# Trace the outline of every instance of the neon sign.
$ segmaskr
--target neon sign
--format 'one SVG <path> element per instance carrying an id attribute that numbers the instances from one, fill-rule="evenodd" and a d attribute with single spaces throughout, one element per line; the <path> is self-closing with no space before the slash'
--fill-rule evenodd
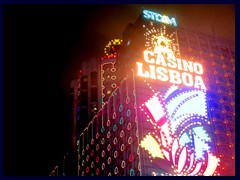
<path id="1" fill-rule="evenodd" d="M 143 77 L 152 79 L 156 79 L 165 82 L 169 82 L 173 84 L 182 84 L 188 87 L 192 87 L 200 89 L 206 89 L 206 87 L 201 76 L 203 73 L 203 68 L 201 64 L 197 62 L 189 61 L 175 57 L 174 53 L 170 47 L 170 40 L 162 35 L 156 37 L 157 41 L 153 51 L 145 50 L 143 53 L 145 62 L 148 64 L 148 67 L 144 67 L 144 64 L 141 62 L 136 62 L 137 66 L 137 75 Z"/>
<path id="2" fill-rule="evenodd" d="M 160 174 L 164 176 L 169 174 L 187 176 L 202 176 L 219 175 L 218 171 L 220 161 L 211 145 L 212 141 L 211 131 L 209 127 L 210 123 L 207 112 L 206 93 L 206 87 L 202 77 L 204 73 L 202 64 L 193 60 L 188 60 L 181 58 L 176 35 L 174 28 L 161 24 L 163 25 L 154 27 L 152 22 L 150 25 L 143 24 L 145 40 L 145 47 L 143 53 L 143 60 L 136 63 L 136 75 L 144 78 L 144 81 L 153 93 L 146 99 L 145 93 L 142 101 L 139 107 L 144 116 L 143 120 L 151 124 L 153 128 L 152 130 L 147 129 L 140 141 L 140 146 L 143 150 L 148 152 L 149 156 L 151 162 L 157 165 L 159 158 L 165 161 L 171 165 L 172 170 L 164 169 L 170 173 L 163 173 L 163 171 L 155 172 L 151 172 L 154 174 Z M 145 18 L 171 25 L 174 24 L 175 19 L 171 20 L 157 13 L 145 10 L 144 15 Z M 156 86 L 152 87 L 148 79 L 155 80 L 155 83 L 159 81 L 169 85 L 168 89 L 164 92 L 164 88 L 160 86 L 159 92 Z"/>
<path id="3" fill-rule="evenodd" d="M 175 18 L 171 18 L 171 20 L 168 16 L 162 15 L 158 13 L 147 10 L 143 10 L 143 16 L 144 18 L 159 22 L 160 22 L 174 26 L 177 26 L 177 23 Z"/>

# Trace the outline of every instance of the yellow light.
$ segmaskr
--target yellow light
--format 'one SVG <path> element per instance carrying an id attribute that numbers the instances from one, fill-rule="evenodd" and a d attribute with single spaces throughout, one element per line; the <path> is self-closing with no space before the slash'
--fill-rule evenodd
<path id="1" fill-rule="evenodd" d="M 149 152 L 149 153 L 152 157 L 156 157 L 164 159 L 164 157 L 157 141 L 150 135 L 146 135 L 144 139 L 141 141 L 140 146 L 142 147 Z"/>

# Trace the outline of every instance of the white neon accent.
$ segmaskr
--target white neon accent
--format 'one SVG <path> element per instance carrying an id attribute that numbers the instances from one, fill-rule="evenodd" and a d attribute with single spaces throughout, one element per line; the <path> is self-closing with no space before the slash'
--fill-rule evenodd
<path id="1" fill-rule="evenodd" d="M 186 147 L 184 147 L 180 155 L 178 163 L 178 173 L 180 173 L 183 169 L 185 165 L 187 157 L 187 151 Z"/>
<path id="2" fill-rule="evenodd" d="M 175 139 L 172 146 L 172 154 L 173 164 L 176 165 L 175 160 L 175 158 L 176 152 L 179 146 L 178 145 L 177 139 Z"/>
<path id="3" fill-rule="evenodd" d="M 193 176 L 199 172 L 202 165 L 202 162 L 199 162 L 199 164 L 198 162 L 194 171 L 191 173 L 187 175 L 192 176 Z"/>
<path id="4" fill-rule="evenodd" d="M 206 92 L 194 90 L 196 91 L 185 92 L 175 98 L 172 99 L 166 106 L 167 111 L 169 115 L 169 119 L 171 120 L 172 130 L 172 132 L 174 132 L 177 125 L 181 122 L 182 118 L 178 118 L 186 114 L 193 114 L 205 116 L 207 114 L 206 113 L 205 93 Z M 197 96 L 190 98 L 192 99 L 187 100 L 186 99 L 192 96 L 196 95 L 197 93 Z M 186 100 L 187 101 L 183 102 L 185 100 Z M 178 109 L 175 108 L 179 107 L 178 108 Z M 176 110 L 176 112 L 173 111 Z"/>
<path id="5" fill-rule="evenodd" d="M 194 154 L 193 152 L 190 156 L 190 163 L 188 168 L 187 171 L 190 171 L 191 167 L 192 168 L 194 160 Z"/>
<path id="6" fill-rule="evenodd" d="M 162 151 L 167 160 L 170 161 L 169 152 L 164 149 L 162 149 Z"/>
<path id="7" fill-rule="evenodd" d="M 204 176 L 209 176 L 213 174 L 216 169 L 218 165 L 218 158 L 209 153 L 208 156 L 208 164 L 206 169 L 204 173 Z"/>
<path id="8" fill-rule="evenodd" d="M 153 117 L 156 122 L 160 120 L 165 114 L 164 110 L 163 110 L 162 106 L 159 101 L 158 98 L 159 97 L 153 96 L 150 100 L 145 103 L 145 104 L 151 113 Z"/>
<path id="9" fill-rule="evenodd" d="M 164 97 L 164 100 L 167 99 L 168 96 L 178 89 L 178 86 L 174 85 L 172 85 L 166 93 Z"/>

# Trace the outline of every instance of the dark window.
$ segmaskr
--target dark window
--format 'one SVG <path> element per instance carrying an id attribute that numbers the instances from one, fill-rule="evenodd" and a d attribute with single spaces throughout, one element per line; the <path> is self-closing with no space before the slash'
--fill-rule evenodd
<path id="1" fill-rule="evenodd" d="M 98 88 L 94 87 L 92 88 L 91 89 L 91 102 L 97 102 L 98 100 Z"/>
<path id="2" fill-rule="evenodd" d="M 81 95 L 81 105 L 83 106 L 87 106 L 88 104 L 88 92 L 82 92 Z"/>
<path id="3" fill-rule="evenodd" d="M 91 115 L 91 119 L 96 115 L 97 115 L 98 110 L 97 103 L 93 103 L 95 104 L 91 104 L 90 109 L 91 113 L 90 111 Z"/>
<path id="4" fill-rule="evenodd" d="M 91 85 L 97 85 L 97 78 L 98 80 L 97 72 L 93 71 L 95 72 L 91 72 Z"/>
<path id="5" fill-rule="evenodd" d="M 88 77 L 86 76 L 82 76 L 81 79 L 81 89 L 86 89 L 87 91 L 88 87 Z"/>

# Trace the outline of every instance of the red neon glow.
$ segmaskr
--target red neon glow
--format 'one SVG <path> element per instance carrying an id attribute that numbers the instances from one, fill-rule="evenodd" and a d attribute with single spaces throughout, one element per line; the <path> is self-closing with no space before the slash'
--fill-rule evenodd
<path id="1" fill-rule="evenodd" d="M 132 152 L 129 156 L 129 162 L 132 162 L 133 161 L 133 157 Z"/>

